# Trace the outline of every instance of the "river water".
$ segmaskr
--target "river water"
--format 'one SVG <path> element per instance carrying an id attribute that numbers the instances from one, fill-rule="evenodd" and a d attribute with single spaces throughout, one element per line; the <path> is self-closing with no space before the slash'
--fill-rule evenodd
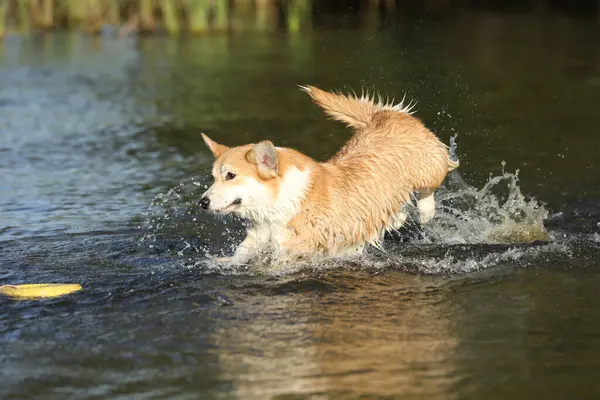
<path id="1" fill-rule="evenodd" d="M 410 18 L 391 25 L 344 21 L 300 34 L 254 32 L 183 40 L 93 38 L 72 34 L 5 38 L 0 57 L 0 284 L 77 281 L 85 290 L 73 295 L 45 301 L 15 301 L 0 297 L 0 398 L 357 398 L 472 399 L 593 398 L 600 396 L 600 166 L 600 27 L 595 19 L 468 11 L 437 19 Z M 336 151 L 350 135 L 346 128 L 325 118 L 295 85 L 312 84 L 328 89 L 375 89 L 392 96 L 418 100 L 417 115 L 446 142 L 456 133 L 461 166 L 440 192 L 437 219 L 427 228 L 414 223 L 385 242 L 385 253 L 372 249 L 362 257 L 340 260 L 313 260 L 293 265 L 269 262 L 233 268 L 214 265 L 208 255 L 228 253 L 242 236 L 242 222 L 203 214 L 195 203 L 209 181 L 211 158 L 200 137 L 201 131 L 230 146 L 267 138 L 322 160 Z"/>

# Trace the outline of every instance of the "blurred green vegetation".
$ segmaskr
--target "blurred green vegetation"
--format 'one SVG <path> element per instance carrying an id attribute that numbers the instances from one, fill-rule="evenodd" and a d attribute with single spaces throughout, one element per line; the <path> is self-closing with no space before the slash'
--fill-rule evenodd
<path id="1" fill-rule="evenodd" d="M 372 26 L 377 26 L 384 15 L 402 16 L 413 13 L 425 13 L 431 16 L 447 14 L 460 7 L 499 9 L 519 12 L 532 11 L 542 13 L 552 11 L 600 16 L 600 0 L 579 0 L 575 2 L 564 0 L 119 0 L 118 0 L 0 0 L 0 35 L 71 29 L 93 34 L 110 33 L 121 35 L 149 35 L 158 34 L 181 35 L 196 35 L 211 32 L 225 32 L 252 29 L 266 31 L 281 29 L 296 33 L 312 28 L 314 19 L 332 12 L 344 12 L 350 14 L 362 14 L 374 19 Z"/>
<path id="2" fill-rule="evenodd" d="M 188 34 L 194 35 L 209 32 L 221 32 L 252 27 L 264 30 L 281 25 L 281 14 L 286 16 L 284 23 L 291 31 L 298 31 L 306 25 L 304 21 L 309 20 L 313 0 L 74 0 L 0 0 L 0 36 L 12 33 L 24 33 L 57 30 L 74 29 L 93 34 L 112 32 L 119 35 L 136 34 L 140 35 L 155 34 L 167 34 L 171 35 Z"/>

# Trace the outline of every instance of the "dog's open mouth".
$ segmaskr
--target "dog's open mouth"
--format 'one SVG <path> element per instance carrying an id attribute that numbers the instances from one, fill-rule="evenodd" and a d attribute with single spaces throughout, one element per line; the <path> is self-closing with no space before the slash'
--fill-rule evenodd
<path id="1" fill-rule="evenodd" d="M 237 198 L 231 203 L 227 206 L 219 210 L 214 210 L 219 213 L 224 213 L 231 212 L 238 208 L 241 204 L 242 203 L 242 199 L 241 198 Z"/>

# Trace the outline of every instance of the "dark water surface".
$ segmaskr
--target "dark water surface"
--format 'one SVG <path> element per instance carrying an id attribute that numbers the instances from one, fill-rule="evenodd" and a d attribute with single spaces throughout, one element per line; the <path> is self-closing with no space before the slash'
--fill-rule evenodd
<path id="1" fill-rule="evenodd" d="M 250 33 L 179 40 L 163 38 L 114 40 L 67 35 L 5 39 L 0 58 L 0 284 L 47 282 L 79 282 L 86 290 L 60 299 L 17 302 L 0 297 L 0 398 L 348 398 L 507 399 L 591 399 L 600 397 L 600 164 L 600 27 L 595 19 L 464 12 L 441 20 L 409 20 L 386 28 L 320 29 L 300 35 Z M 227 251 L 240 236 L 240 223 L 203 215 L 194 204 L 207 182 L 212 159 L 199 138 L 202 130 L 228 145 L 241 144 L 267 138 L 324 160 L 350 136 L 345 128 L 327 120 L 294 85 L 307 83 L 330 89 L 375 88 L 392 96 L 418 99 L 418 115 L 446 141 L 457 132 L 463 179 L 481 190 L 474 201 L 481 218 L 460 218 L 440 205 L 440 221 L 426 232 L 414 226 L 400 238 L 387 240 L 387 254 L 374 251 L 359 259 L 290 265 L 258 265 L 226 270 L 206 261 L 205 251 Z M 508 240 L 492 240 L 490 232 L 499 227 L 513 233 L 511 219 L 484 192 L 489 176 L 507 177 L 504 197 L 527 217 L 539 212 L 520 195 L 536 198 L 547 211 L 548 240 L 525 243 L 509 233 Z M 501 171 L 504 160 L 508 172 L 519 170 L 519 181 Z"/>

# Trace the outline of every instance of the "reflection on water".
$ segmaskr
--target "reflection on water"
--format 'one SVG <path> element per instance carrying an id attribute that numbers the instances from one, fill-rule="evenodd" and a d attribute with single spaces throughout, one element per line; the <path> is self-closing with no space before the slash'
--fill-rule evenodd
<path id="1" fill-rule="evenodd" d="M 223 378 L 235 381 L 235 394 L 241 398 L 264 398 L 277 394 L 317 394 L 322 393 L 349 398 L 361 395 L 376 394 L 380 396 L 399 394 L 431 398 L 454 398 L 447 394 L 456 380 L 453 376 L 456 341 L 448 316 L 448 311 L 444 292 L 440 290 L 440 282 L 393 272 L 384 277 L 336 274 L 323 279 L 299 283 L 291 282 L 275 288 L 271 297 L 257 296 L 248 304 L 243 305 L 244 313 L 252 314 L 256 309 L 261 309 L 261 313 L 241 324 L 237 321 L 219 323 L 209 340 L 219 347 L 219 362 L 224 372 Z M 310 284 L 314 284 L 319 288 L 314 295 L 280 295 L 283 290 L 300 290 Z"/>
<path id="2" fill-rule="evenodd" d="M 316 397 L 335 398 L 375 397 L 513 399 L 597 397 L 598 342 L 599 182 L 597 166 L 600 59 L 598 25 L 594 19 L 471 11 L 446 14 L 440 19 L 413 18 L 361 25 L 361 19 L 377 21 L 381 14 L 362 13 L 340 18 L 323 12 L 312 21 L 317 29 L 300 34 L 256 34 L 207 36 L 190 39 L 85 37 L 71 34 L 41 35 L 34 38 L 5 37 L 0 52 L 0 284 L 55 281 L 81 283 L 85 290 L 72 296 L 40 302 L 14 302 L 0 298 L 0 358 L 3 380 L 1 398 L 127 397 L 214 398 Z M 386 242 L 387 253 L 373 251 L 362 258 L 310 262 L 273 269 L 221 270 L 206 262 L 205 253 L 217 253 L 241 238 L 241 221 L 219 219 L 199 212 L 194 202 L 209 178 L 211 159 L 198 134 L 203 131 L 231 146 L 266 138 L 323 160 L 348 139 L 349 130 L 326 119 L 293 85 L 310 82 L 328 89 L 373 88 L 397 97 L 404 94 L 419 101 L 418 114 L 445 141 L 457 132 L 464 190 L 474 207 L 462 221 L 444 213 L 457 190 L 450 184 L 440 195 L 440 217 L 430 231 L 414 226 Z M 483 226 L 491 220 L 533 226 L 524 239 L 490 236 Z M 146 222 L 154 223 L 154 231 L 143 231 Z"/>

